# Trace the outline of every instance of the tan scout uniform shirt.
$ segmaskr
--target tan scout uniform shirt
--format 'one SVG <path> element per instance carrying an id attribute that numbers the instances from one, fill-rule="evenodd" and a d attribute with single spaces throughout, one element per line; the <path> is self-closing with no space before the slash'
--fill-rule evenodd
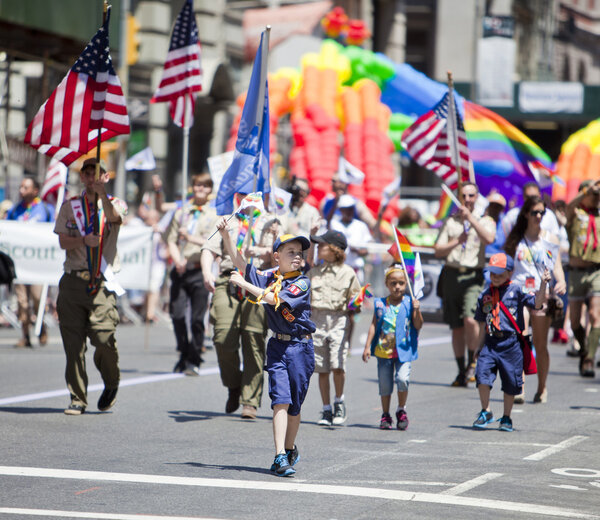
<path id="1" fill-rule="evenodd" d="M 483 268 L 485 265 L 485 244 L 481 241 L 479 236 L 473 226 L 470 226 L 467 236 L 467 240 L 464 248 L 460 244 L 450 251 L 446 259 L 446 266 L 457 268 Z M 445 244 L 458 237 L 463 233 L 464 229 L 463 221 L 458 215 L 453 215 L 446 220 L 438 236 L 436 243 Z M 496 228 L 496 223 L 490 216 L 485 216 L 480 219 L 480 224 L 488 231 L 495 232 Z"/>
<path id="2" fill-rule="evenodd" d="M 266 213 L 257 218 L 253 225 L 255 231 L 254 235 L 258 241 L 258 245 L 249 247 L 248 254 L 251 258 L 255 258 L 259 259 L 259 264 L 256 268 L 263 269 L 274 267 L 270 262 L 270 255 L 273 244 L 278 236 L 282 234 L 280 225 L 274 222 L 275 215 Z M 221 257 L 219 270 L 219 274 L 230 273 L 234 268 L 233 262 L 229 256 L 225 251 L 222 239 L 220 233 L 216 233 L 201 249 L 206 249 L 210 251 L 215 255 Z M 230 228 L 229 233 L 235 247 L 239 233 L 241 228 L 240 221 L 234 216 L 229 223 Z M 246 236 L 244 243 L 244 252 L 251 237 Z"/>
<path id="3" fill-rule="evenodd" d="M 576 208 L 574 216 L 568 228 L 568 235 L 570 246 L 569 255 L 593 263 L 600 263 L 600 246 L 595 250 L 593 249 L 594 239 L 593 233 L 590 234 L 587 247 L 584 253 L 584 247 L 588 234 L 589 218 L 595 218 L 597 232 L 600 236 L 600 216 L 596 217 L 590 216 L 586 211 L 581 208 Z"/>
<path id="4" fill-rule="evenodd" d="M 296 235 L 309 235 L 313 224 L 321 219 L 319 211 L 316 208 L 305 202 L 298 208 L 291 208 L 282 222 L 284 234 L 290 233 Z"/>
<path id="5" fill-rule="evenodd" d="M 168 227 L 163 236 L 163 240 L 167 243 L 173 243 L 177 244 L 179 231 L 182 226 L 182 213 L 185 209 L 183 220 L 183 226 L 191 236 L 207 239 L 216 229 L 217 217 L 215 210 L 207 204 L 203 205 L 198 211 L 197 206 L 187 203 L 182 211 L 182 207 L 176 211 Z M 182 254 L 189 264 L 193 264 L 200 263 L 201 251 L 203 246 L 187 241 L 184 244 Z"/>
<path id="6" fill-rule="evenodd" d="M 117 241 L 120 228 L 120 224 L 112 224 L 107 221 L 104 228 L 102 256 L 103 256 L 107 264 L 115 273 L 119 272 L 121 267 L 119 258 L 117 252 Z M 63 202 L 56 219 L 54 230 L 55 234 L 63 234 L 73 237 L 77 237 L 81 236 L 73 212 L 71 200 Z M 83 245 L 76 248 L 65 250 L 66 256 L 64 264 L 64 271 L 68 273 L 75 271 L 88 269 L 87 254 L 87 248 Z M 125 202 L 116 198 L 111 199 L 113 207 L 123 220 L 127 214 L 127 206 Z M 98 199 L 98 207 L 102 208 L 102 200 Z"/>
<path id="7" fill-rule="evenodd" d="M 311 282 L 311 307 L 318 310 L 345 311 L 349 302 L 360 290 L 360 284 L 354 270 L 346 264 L 340 264 L 324 263 L 309 269 L 307 276 Z"/>

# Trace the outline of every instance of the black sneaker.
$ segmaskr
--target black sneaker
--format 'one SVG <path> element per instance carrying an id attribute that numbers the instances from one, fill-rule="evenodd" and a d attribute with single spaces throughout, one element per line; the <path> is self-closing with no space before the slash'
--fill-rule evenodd
<path id="1" fill-rule="evenodd" d="M 391 430 L 392 428 L 393 423 L 392 418 L 389 413 L 384 412 L 381 417 L 380 422 L 379 428 L 383 430 Z"/>
<path id="2" fill-rule="evenodd" d="M 296 473 L 289 463 L 287 455 L 283 453 L 276 456 L 272 465 L 270 469 L 276 476 L 285 477 L 290 476 Z"/>
<path id="3" fill-rule="evenodd" d="M 482 409 L 477 418 L 473 424 L 473 428 L 485 428 L 487 424 L 491 423 L 493 420 L 493 413 Z"/>
<path id="4" fill-rule="evenodd" d="M 333 414 L 332 425 L 341 425 L 347 420 L 347 416 L 345 404 L 342 400 L 341 402 L 334 403 L 333 408 Z"/>
<path id="5" fill-rule="evenodd" d="M 115 404 L 118 388 L 110 389 L 105 388 L 100 397 L 98 401 L 98 409 L 103 412 L 108 410 Z"/>
<path id="6" fill-rule="evenodd" d="M 300 456 L 296 445 L 294 445 L 293 449 L 289 450 L 290 449 L 286 449 L 286 453 L 289 465 L 293 467 L 300 459 Z"/>
<path id="7" fill-rule="evenodd" d="M 333 417 L 332 410 L 322 410 L 321 413 L 321 417 L 316 424 L 320 425 L 325 426 L 330 426 L 332 425 Z"/>
<path id="8" fill-rule="evenodd" d="M 239 408 L 240 404 L 239 399 L 240 399 L 241 391 L 238 387 L 234 389 L 229 389 L 229 394 L 228 399 L 226 403 L 225 411 L 227 414 L 231 414 L 235 412 Z"/>
<path id="9" fill-rule="evenodd" d="M 466 376 L 467 375 L 463 373 L 463 374 L 459 373 L 455 379 L 451 384 L 452 387 L 466 387 L 468 386 L 468 382 Z"/>
<path id="10" fill-rule="evenodd" d="M 499 426 L 499 430 L 508 432 L 512 432 L 513 430 L 513 426 L 511 418 L 508 416 L 504 416 L 498 421 L 500 422 Z"/>
<path id="11" fill-rule="evenodd" d="M 68 408 L 64 410 L 64 414 L 69 415 L 81 415 L 85 412 L 85 408 L 81 405 L 74 404 L 70 404 Z"/>

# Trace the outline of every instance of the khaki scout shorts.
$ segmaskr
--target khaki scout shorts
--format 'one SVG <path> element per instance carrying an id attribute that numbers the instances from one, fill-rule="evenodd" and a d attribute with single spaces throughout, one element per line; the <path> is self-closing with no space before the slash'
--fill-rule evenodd
<path id="1" fill-rule="evenodd" d="M 451 329 L 456 329 L 464 326 L 464 318 L 474 317 L 478 298 L 483 289 L 484 281 L 483 270 L 479 269 L 466 269 L 465 272 L 461 272 L 457 269 L 446 267 L 446 271 L 443 282 L 443 316 L 444 322 L 448 324 Z"/>
<path id="2" fill-rule="evenodd" d="M 600 269 L 590 270 L 580 270 L 570 269 L 568 275 L 568 296 L 570 301 L 582 301 L 591 296 L 600 296 Z"/>
<path id="3" fill-rule="evenodd" d="M 315 356 L 315 372 L 320 373 L 328 373 L 334 369 L 340 369 L 345 371 L 349 348 L 348 335 L 348 325 L 349 315 L 344 311 L 335 311 L 312 309 L 311 320 L 315 323 L 316 331 L 312 334 Z"/>

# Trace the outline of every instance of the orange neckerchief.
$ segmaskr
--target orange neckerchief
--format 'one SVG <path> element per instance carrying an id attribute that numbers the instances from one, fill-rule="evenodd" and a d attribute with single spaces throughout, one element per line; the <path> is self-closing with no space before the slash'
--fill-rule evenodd
<path id="1" fill-rule="evenodd" d="M 500 329 L 500 290 L 498 289 L 507 287 L 511 284 L 510 280 L 498 287 L 492 285 L 490 286 L 492 298 L 492 303 L 493 307 L 492 312 L 492 324 L 498 332 Z"/>
<path id="2" fill-rule="evenodd" d="M 585 253 L 589 244 L 590 238 L 593 235 L 593 242 L 592 249 L 595 251 L 598 245 L 598 238 L 595 218 L 597 215 L 597 208 L 588 208 L 581 205 L 580 208 L 588 214 L 588 226 L 586 238 L 583 247 L 583 252 Z"/>
<path id="3" fill-rule="evenodd" d="M 278 295 L 282 288 L 282 281 L 285 279 L 293 278 L 298 276 L 302 273 L 299 271 L 291 271 L 282 275 L 278 268 L 274 273 L 275 277 L 275 281 L 263 290 L 263 292 L 256 300 L 251 302 L 256 304 L 260 303 L 265 296 L 271 292 L 272 292 L 275 300 L 275 310 L 280 306 L 280 300 Z"/>

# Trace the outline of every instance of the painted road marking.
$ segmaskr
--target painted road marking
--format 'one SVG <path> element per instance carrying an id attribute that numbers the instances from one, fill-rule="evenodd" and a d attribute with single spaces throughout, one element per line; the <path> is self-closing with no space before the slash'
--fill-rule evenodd
<path id="1" fill-rule="evenodd" d="M 172 516 L 149 515 L 137 514 L 98 513 L 52 510 L 14 508 L 8 508 L 0 507 L 0 514 L 5 514 L 48 517 L 69 518 L 80 518 L 110 520 L 209 520 L 208 517 Z"/>
<path id="2" fill-rule="evenodd" d="M 555 454 L 561 451 L 577 444 L 588 438 L 589 437 L 583 436 L 575 436 L 559 443 L 551 446 L 541 451 L 523 458 L 523 460 L 535 461 L 539 461 L 547 457 Z"/>
<path id="3" fill-rule="evenodd" d="M 442 492 L 442 494 L 447 495 L 451 495 L 456 496 L 461 494 L 469 490 L 479 486 L 492 480 L 502 476 L 502 473 L 487 473 L 485 474 L 465 482 L 457 485 L 449 489 Z"/>
<path id="4" fill-rule="evenodd" d="M 600 471 L 592 469 L 580 468 L 556 468 L 551 470 L 552 473 L 564 476 L 583 478 L 595 478 L 600 477 Z"/>
<path id="5" fill-rule="evenodd" d="M 583 491 L 587 491 L 587 489 L 586 488 L 582 488 L 578 486 L 572 485 L 554 485 L 552 484 L 548 486 L 550 487 L 562 489 L 571 490 Z"/>
<path id="6" fill-rule="evenodd" d="M 0 475 L 86 480 L 91 481 L 114 481 L 134 483 L 174 485 L 265 491 L 278 491 L 346 496 L 449 505 L 524 513 L 546 517 L 550 516 L 574 519 L 600 520 L 600 516 L 569 509 L 538 504 L 513 502 L 475 497 L 471 498 L 440 493 L 411 492 L 386 488 L 378 488 L 309 484 L 294 482 L 218 479 L 191 477 L 182 477 L 162 475 L 136 474 L 27 467 L 0 466 Z"/>
<path id="7" fill-rule="evenodd" d="M 5 405 L 51 398 L 60 396 L 69 395 L 68 389 L 57 390 L 38 393 L 28 394 L 0 399 L 0 405 Z M 186 377 L 183 373 L 165 373 L 161 374 L 121 380 L 120 384 L 120 388 L 128 386 L 166 381 Z M 213 367 L 208 367 L 200 370 L 200 375 L 204 376 L 218 374 L 219 370 L 217 366 Z M 88 386 L 88 393 L 105 389 L 103 383 Z"/>

